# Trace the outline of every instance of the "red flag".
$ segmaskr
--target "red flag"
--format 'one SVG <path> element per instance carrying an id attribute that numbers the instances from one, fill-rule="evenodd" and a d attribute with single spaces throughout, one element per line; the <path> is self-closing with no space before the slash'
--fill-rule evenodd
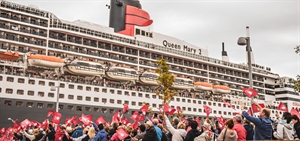
<path id="1" fill-rule="evenodd" d="M 221 116 L 222 117 L 217 117 L 217 119 L 220 125 L 221 125 L 221 129 L 223 129 L 225 126 L 226 120 Z"/>
<path id="2" fill-rule="evenodd" d="M 62 114 L 58 112 L 54 112 L 52 115 L 52 122 L 58 124 L 60 124 L 60 119 L 61 121 Z"/>
<path id="3" fill-rule="evenodd" d="M 129 108 L 127 104 L 123 104 L 123 113 L 126 113 L 127 112 Z"/>
<path id="4" fill-rule="evenodd" d="M 136 121 L 144 121 L 145 119 L 145 115 L 141 115 L 140 117 L 139 115 L 139 119 Z"/>
<path id="5" fill-rule="evenodd" d="M 227 102 L 223 99 L 222 98 L 223 103 L 228 106 L 235 110 L 236 110 L 232 105 L 232 104 Z"/>
<path id="6" fill-rule="evenodd" d="M 85 126 L 89 125 L 91 121 L 89 119 L 89 117 L 88 117 L 83 114 L 82 115 L 79 119 L 79 121 L 81 121 Z"/>
<path id="7" fill-rule="evenodd" d="M 251 98 L 257 95 L 259 93 L 257 91 L 252 88 L 241 88 L 244 93 L 250 98 Z"/>
<path id="8" fill-rule="evenodd" d="M 55 134 L 55 141 L 62 141 L 62 139 L 65 133 L 61 131 L 61 129 L 59 127 L 58 125 L 58 127 Z"/>
<path id="9" fill-rule="evenodd" d="M 145 115 L 148 110 L 148 106 L 146 105 L 145 105 L 141 107 L 140 110 L 141 111 L 142 111 L 144 115 Z"/>
<path id="10" fill-rule="evenodd" d="M 124 140 L 127 136 L 128 138 L 128 134 L 122 127 L 120 130 L 119 128 L 116 132 L 118 136 L 119 140 Z"/>
<path id="11" fill-rule="evenodd" d="M 104 118 L 101 116 L 100 117 L 96 119 L 95 123 L 97 124 L 101 124 L 99 123 L 104 124 L 106 122 Z"/>
<path id="12" fill-rule="evenodd" d="M 32 122 L 27 119 L 26 119 L 20 123 L 20 126 L 24 129 Z"/>
<path id="13" fill-rule="evenodd" d="M 18 121 L 18 119 L 16 120 L 14 120 L 14 128 L 16 128 L 16 130 L 19 126 Z"/>
<path id="14" fill-rule="evenodd" d="M 48 129 L 49 124 L 48 119 L 45 119 L 41 125 L 41 126 L 44 130 Z"/>
<path id="15" fill-rule="evenodd" d="M 130 125 L 133 129 L 137 129 L 138 127 L 138 121 L 136 121 Z"/>
<path id="16" fill-rule="evenodd" d="M 65 123 L 67 126 L 71 126 L 72 124 L 72 118 L 70 118 L 66 117 Z"/>
<path id="17" fill-rule="evenodd" d="M 206 113 L 206 117 L 208 117 L 210 114 L 212 110 L 210 107 L 205 105 L 204 108 L 204 109 Z"/>
<path id="18" fill-rule="evenodd" d="M 118 111 L 116 112 L 115 113 L 112 118 L 112 122 L 119 122 L 120 120 L 120 116 Z"/>
<path id="19" fill-rule="evenodd" d="M 295 110 L 296 109 L 291 109 L 290 113 L 291 115 L 295 115 L 299 117 L 297 118 L 300 118 L 300 113 Z"/>
<path id="20" fill-rule="evenodd" d="M 135 121 L 139 120 L 140 119 L 138 111 L 135 111 L 131 116 L 130 118 Z"/>
<path id="21" fill-rule="evenodd" d="M 32 125 L 36 127 L 41 128 L 41 123 L 40 123 L 36 121 L 32 121 Z"/>
<path id="22" fill-rule="evenodd" d="M 251 109 L 250 107 L 247 111 L 247 112 L 250 116 L 254 116 L 253 115 L 251 111 Z"/>
<path id="23" fill-rule="evenodd" d="M 177 106 L 176 108 L 178 113 L 179 115 L 181 111 L 181 107 Z"/>
<path id="24" fill-rule="evenodd" d="M 253 113 L 255 113 L 260 112 L 259 108 L 254 104 L 252 104 Z M 264 108 L 264 104 L 258 104 L 262 107 L 260 108 Z"/>
<path id="25" fill-rule="evenodd" d="M 122 123 L 125 125 L 126 125 L 131 122 L 125 117 L 122 119 Z"/>
<path id="26" fill-rule="evenodd" d="M 172 114 L 177 110 L 173 108 L 166 104 L 164 104 L 164 112 L 167 114 L 173 115 Z"/>
<path id="27" fill-rule="evenodd" d="M 5 128 L 1 128 L 0 133 L 5 133 Z"/>
<path id="28" fill-rule="evenodd" d="M 286 106 L 286 105 L 281 102 L 280 102 L 277 108 L 277 110 L 280 110 L 284 112 L 288 112 L 288 110 Z"/>
<path id="29" fill-rule="evenodd" d="M 201 123 L 201 122 L 199 118 L 196 118 L 195 120 L 198 124 L 199 127 Z"/>
<path id="30" fill-rule="evenodd" d="M 78 125 L 79 119 L 75 119 L 72 121 L 74 126 Z"/>
<path id="31" fill-rule="evenodd" d="M 86 115 L 86 118 L 90 121 L 92 121 L 93 117 L 93 115 Z"/>
<path id="32" fill-rule="evenodd" d="M 47 117 L 49 117 L 56 111 L 52 110 L 49 110 L 47 114 Z"/>

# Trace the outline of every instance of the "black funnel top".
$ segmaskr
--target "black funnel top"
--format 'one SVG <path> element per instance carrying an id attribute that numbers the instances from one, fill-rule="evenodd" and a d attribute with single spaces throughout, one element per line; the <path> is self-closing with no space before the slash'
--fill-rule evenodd
<path id="1" fill-rule="evenodd" d="M 222 42 L 222 56 L 227 56 L 227 52 L 225 50 L 224 42 Z"/>

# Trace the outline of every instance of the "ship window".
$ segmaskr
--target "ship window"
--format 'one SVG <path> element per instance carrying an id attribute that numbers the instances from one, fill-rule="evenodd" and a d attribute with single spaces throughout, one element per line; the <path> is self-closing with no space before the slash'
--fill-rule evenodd
<path id="1" fill-rule="evenodd" d="M 231 115 L 231 112 L 228 112 L 228 115 Z"/>
<path id="2" fill-rule="evenodd" d="M 29 91 L 28 90 L 27 95 L 34 96 L 34 91 Z"/>
<path id="3" fill-rule="evenodd" d="M 216 106 L 216 104 L 217 103 L 213 102 L 213 106 Z"/>
<path id="4" fill-rule="evenodd" d="M 64 94 L 59 94 L 59 98 L 62 99 L 64 99 Z"/>
<path id="5" fill-rule="evenodd" d="M 202 109 L 198 109 L 198 112 L 202 112 Z"/>
<path id="6" fill-rule="evenodd" d="M 216 114 L 217 113 L 216 110 L 213 110 L 213 113 Z"/>
<path id="7" fill-rule="evenodd" d="M 132 96 L 136 96 L 136 93 L 134 92 L 132 92 Z"/>
<path id="8" fill-rule="evenodd" d="M 191 108 L 188 108 L 188 111 L 191 111 Z"/>
<path id="9" fill-rule="evenodd" d="M 91 107 L 85 107 L 86 112 L 87 111 L 91 111 Z"/>
<path id="10" fill-rule="evenodd" d="M 77 100 L 82 100 L 82 96 L 77 96 Z"/>
<path id="11" fill-rule="evenodd" d="M 117 104 L 122 104 L 122 100 L 117 100 Z"/>
<path id="12" fill-rule="evenodd" d="M 94 102 L 99 102 L 99 98 L 95 97 L 94 98 Z"/>
<path id="13" fill-rule="evenodd" d="M 157 105 L 156 104 L 152 104 L 152 107 L 155 108 L 156 108 Z"/>
<path id="14" fill-rule="evenodd" d="M 99 108 L 95 107 L 93 109 L 94 112 L 99 112 Z"/>
<path id="15" fill-rule="evenodd" d="M 149 94 L 145 94 L 146 99 L 147 98 L 150 98 L 150 95 Z"/>
<path id="16" fill-rule="evenodd" d="M 193 103 L 196 104 L 196 100 L 193 100 Z"/>
<path id="17" fill-rule="evenodd" d="M 182 102 L 186 102 L 186 98 L 185 100 L 183 97 Z"/>
<path id="18" fill-rule="evenodd" d="M 125 95 L 128 96 L 129 96 L 129 92 L 127 91 L 125 91 Z"/>
<path id="19" fill-rule="evenodd" d="M 203 105 L 206 105 L 206 101 L 205 102 L 204 100 Z"/>
<path id="20" fill-rule="evenodd" d="M 20 78 L 18 79 L 18 83 L 24 83 L 26 81 L 24 79 Z"/>
<path id="21" fill-rule="evenodd" d="M 86 97 L 86 101 L 91 101 L 91 97 Z"/>
<path id="22" fill-rule="evenodd" d="M 8 94 L 12 94 L 13 93 L 13 89 L 6 89 L 6 93 Z"/>
<path id="23" fill-rule="evenodd" d="M 94 92 L 99 92 L 99 88 L 94 88 Z"/>
<path id="24" fill-rule="evenodd" d="M 180 98 L 176 98 L 176 101 L 179 102 L 180 102 Z"/>
<path id="25" fill-rule="evenodd" d="M 43 97 L 44 97 L 44 92 L 38 92 L 38 96 Z"/>
<path id="26" fill-rule="evenodd" d="M 121 95 L 122 93 L 123 92 L 119 90 L 118 89 L 117 94 Z"/>
<path id="27" fill-rule="evenodd" d="M 68 95 L 68 99 L 72 99 L 73 100 L 74 99 L 74 95 Z"/>
<path id="28" fill-rule="evenodd" d="M 51 86 L 55 86 L 55 83 L 53 82 L 49 82 L 49 84 L 47 85 Z"/>
<path id="29" fill-rule="evenodd" d="M 91 91 L 91 87 L 86 87 L 86 91 Z"/>
<path id="30" fill-rule="evenodd" d="M 83 90 L 83 86 L 78 85 L 77 88 L 79 90 Z"/>
<path id="31" fill-rule="evenodd" d="M 4 80 L 3 79 L 2 75 L 1 77 L 0 75 L 0 81 Z"/>
<path id="32" fill-rule="evenodd" d="M 33 103 L 34 102 L 27 102 L 26 106 L 29 108 L 32 108 L 34 106 Z"/>
<path id="33" fill-rule="evenodd" d="M 19 95 L 23 95 L 24 94 L 24 90 L 17 90 L 17 94 Z"/>
<path id="34" fill-rule="evenodd" d="M 68 105 L 67 109 L 69 110 L 73 110 L 75 108 L 71 105 Z"/>
<path id="35" fill-rule="evenodd" d="M 42 103 L 38 103 L 37 106 L 39 108 L 43 108 L 44 104 Z"/>
<path id="36" fill-rule="evenodd" d="M 102 113 L 106 113 L 107 112 L 106 108 L 102 108 L 101 111 Z"/>
<path id="37" fill-rule="evenodd" d="M 191 103 L 191 101 L 192 100 L 188 99 L 188 103 Z"/>
<path id="38" fill-rule="evenodd" d="M 23 102 L 19 101 L 16 102 L 16 107 L 22 107 L 23 106 Z"/>
<path id="39" fill-rule="evenodd" d="M 28 84 L 34 85 L 35 83 L 35 81 L 34 80 L 30 80 L 29 79 Z"/>
<path id="40" fill-rule="evenodd" d="M 13 82 L 14 80 L 15 79 L 11 77 L 7 77 L 7 82 Z"/>
<path id="41" fill-rule="evenodd" d="M 193 108 L 193 112 L 197 112 L 197 109 L 195 108 Z"/>
<path id="42" fill-rule="evenodd" d="M 152 38 L 153 38 L 153 33 L 149 33 L 149 37 Z"/>
<path id="43" fill-rule="evenodd" d="M 225 114 L 223 115 L 227 115 L 227 112 L 226 111 L 222 112 Z"/>
<path id="44" fill-rule="evenodd" d="M 59 105 L 59 110 L 64 109 L 64 105 Z"/>
<path id="45" fill-rule="evenodd" d="M 155 99 L 156 99 L 156 95 L 152 95 L 152 98 Z"/>
<path id="46" fill-rule="evenodd" d="M 110 90 L 110 93 L 113 94 L 114 94 L 114 90 Z"/>
<path id="47" fill-rule="evenodd" d="M 182 110 L 185 111 L 186 109 L 186 107 L 182 107 Z"/>
<path id="48" fill-rule="evenodd" d="M 12 101 L 6 100 L 4 103 L 5 106 L 12 106 Z"/>
<path id="49" fill-rule="evenodd" d="M 236 109 L 239 109 L 239 106 L 237 104 Z"/>
<path id="50" fill-rule="evenodd" d="M 140 34 L 140 29 L 136 29 L 136 35 L 140 35 L 141 33 Z"/>
<path id="51" fill-rule="evenodd" d="M 145 36 L 145 32 L 146 31 L 142 30 L 142 36 Z"/>
<path id="52" fill-rule="evenodd" d="M 129 103 L 129 101 L 124 101 L 124 103 L 128 105 Z"/>
<path id="53" fill-rule="evenodd" d="M 64 83 L 60 83 L 60 88 L 65 88 L 65 84 Z"/>
<path id="54" fill-rule="evenodd" d="M 47 108 L 51 109 L 55 107 L 54 106 L 53 104 L 49 104 L 48 103 Z"/>
<path id="55" fill-rule="evenodd" d="M 70 89 L 74 89 L 74 85 L 71 85 L 70 83 L 69 88 Z"/>
<path id="56" fill-rule="evenodd" d="M 114 104 L 114 99 L 110 99 L 110 103 Z"/>
<path id="57" fill-rule="evenodd" d="M 134 102 L 133 100 L 131 105 L 135 106 L 136 104 L 135 100 Z"/>
<path id="58" fill-rule="evenodd" d="M 142 102 L 138 102 L 138 106 L 143 106 L 143 103 Z"/>
<path id="59" fill-rule="evenodd" d="M 221 111 L 217 111 L 219 112 L 217 113 L 221 115 L 223 113 Z"/>
<path id="60" fill-rule="evenodd" d="M 106 104 L 107 103 L 107 99 L 106 98 L 102 98 L 102 103 Z"/>
<path id="61" fill-rule="evenodd" d="M 110 109 L 109 111 L 112 115 L 113 114 L 115 110 L 114 109 Z"/>
<path id="62" fill-rule="evenodd" d="M 218 103 L 218 107 L 221 107 L 221 105 L 222 104 Z M 224 105 L 224 104 L 223 103 L 223 105 Z"/>
<path id="63" fill-rule="evenodd" d="M 39 85 L 45 86 L 43 85 L 45 85 L 45 81 L 39 81 Z"/>
<path id="64" fill-rule="evenodd" d="M 82 111 L 82 106 L 77 106 L 76 109 L 76 111 Z"/>
<path id="65" fill-rule="evenodd" d="M 140 93 L 139 92 L 138 97 L 143 97 L 143 95 L 144 94 Z"/>
<path id="66" fill-rule="evenodd" d="M 107 93 L 107 89 L 102 89 L 103 94 L 104 93 Z"/>

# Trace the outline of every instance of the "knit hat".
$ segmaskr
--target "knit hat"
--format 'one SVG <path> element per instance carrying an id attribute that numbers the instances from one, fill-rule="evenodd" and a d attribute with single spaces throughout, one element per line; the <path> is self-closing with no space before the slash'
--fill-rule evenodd
<path id="1" fill-rule="evenodd" d="M 150 126 L 153 126 L 153 124 L 150 120 L 145 123 L 146 124 Z"/>

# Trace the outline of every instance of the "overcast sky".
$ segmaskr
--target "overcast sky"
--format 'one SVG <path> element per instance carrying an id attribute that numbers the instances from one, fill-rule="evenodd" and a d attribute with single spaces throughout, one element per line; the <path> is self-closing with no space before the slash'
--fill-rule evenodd
<path id="1" fill-rule="evenodd" d="M 221 59 L 221 44 L 225 41 L 225 48 L 227 51 L 230 61 L 236 63 L 246 63 L 246 56 L 245 47 L 236 45 L 238 37 L 246 35 L 245 27 L 249 25 L 250 29 L 251 45 L 254 53 L 255 63 L 264 66 L 272 68 L 272 72 L 277 73 L 283 76 L 295 77 L 299 72 L 299 67 L 300 56 L 294 53 L 294 48 L 300 44 L 300 22 L 300 0 L 140 0 L 143 9 L 149 12 L 150 16 L 154 20 L 153 27 L 153 31 L 178 38 L 202 48 L 207 48 L 209 52 L 209 57 Z M 41 9 L 54 13 L 58 18 L 70 21 L 74 21 L 79 19 L 103 25 L 108 26 L 109 12 L 105 5 L 110 4 L 110 0 L 10 0 L 8 1 L 26 5 L 32 4 L 37 6 Z"/>

